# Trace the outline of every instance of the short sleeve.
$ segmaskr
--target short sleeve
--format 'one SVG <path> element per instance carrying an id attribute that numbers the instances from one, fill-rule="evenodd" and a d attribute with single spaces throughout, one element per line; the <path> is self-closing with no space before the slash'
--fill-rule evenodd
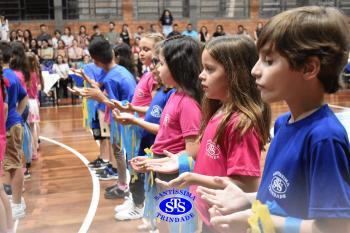
<path id="1" fill-rule="evenodd" d="M 181 107 L 179 120 L 181 129 L 182 135 L 185 138 L 189 136 L 193 136 L 198 135 L 200 126 L 201 116 L 201 110 L 199 106 L 194 100 L 187 98 L 183 100 L 182 107 Z"/>
<path id="2" fill-rule="evenodd" d="M 259 177 L 261 175 L 260 170 L 260 159 L 261 155 L 260 146 L 260 141 L 258 135 L 252 130 L 247 131 L 241 138 L 239 141 L 237 137 L 239 137 L 237 130 L 230 130 L 229 134 L 224 136 L 225 144 L 225 148 L 228 148 L 226 153 L 227 155 L 227 176 L 231 176 L 235 175 Z"/>
<path id="3" fill-rule="evenodd" d="M 324 139 L 313 146 L 311 153 L 309 172 L 310 194 L 309 218 L 350 218 L 350 159 L 349 144 L 340 142 L 335 139 L 330 138 L 328 139 Z"/>

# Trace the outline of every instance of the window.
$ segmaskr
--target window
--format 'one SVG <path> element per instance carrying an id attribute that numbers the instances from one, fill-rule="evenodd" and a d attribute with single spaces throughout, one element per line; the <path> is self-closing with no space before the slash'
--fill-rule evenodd
<path id="1" fill-rule="evenodd" d="M 187 17 L 189 6 L 188 8 L 189 1 L 169 0 L 134 0 L 134 18 L 137 20 L 158 20 L 160 17 L 164 9 L 169 9 L 171 12 L 174 19 L 182 19 L 183 17 Z"/>
<path id="2" fill-rule="evenodd" d="M 8 19 L 13 20 L 37 20 L 41 19 L 45 20 L 54 19 L 54 9 L 53 0 L 11 0 L 12 1 L 4 0 L 0 0 L 0 10 Z"/>
<path id="3" fill-rule="evenodd" d="M 199 6 L 200 18 L 232 18 L 236 19 L 245 18 L 249 18 L 250 14 L 250 5 L 249 0 L 200 0 Z"/>
<path id="4" fill-rule="evenodd" d="M 63 19 L 84 19 L 88 20 L 95 19 L 122 19 L 122 0 L 62 0 L 63 14 Z"/>

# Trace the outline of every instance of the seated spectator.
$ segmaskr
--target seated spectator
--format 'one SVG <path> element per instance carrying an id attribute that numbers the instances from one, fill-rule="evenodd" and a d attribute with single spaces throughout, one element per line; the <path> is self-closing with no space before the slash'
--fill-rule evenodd
<path id="1" fill-rule="evenodd" d="M 235 33 L 239 35 L 244 33 L 244 26 L 242 25 L 238 25 L 237 28 L 237 33 Z"/>
<path id="2" fill-rule="evenodd" d="M 36 39 L 32 39 L 30 42 L 29 49 L 29 51 L 34 53 L 34 54 L 38 55 L 38 50 L 39 48 L 38 43 Z"/>
<path id="3" fill-rule="evenodd" d="M 130 47 L 130 38 L 131 40 L 130 36 L 131 36 L 129 32 L 128 26 L 127 24 L 123 24 L 122 26 L 122 30 L 120 34 L 120 36 L 123 42 L 129 45 Z"/>
<path id="4" fill-rule="evenodd" d="M 73 45 L 69 48 L 68 49 L 68 56 L 69 62 L 71 66 L 72 67 L 76 68 L 77 67 L 77 63 L 82 61 L 82 60 L 84 53 L 83 49 L 78 46 L 78 42 L 75 38 L 73 41 Z"/>
<path id="5" fill-rule="evenodd" d="M 63 40 L 59 39 L 61 40 L 58 40 L 57 50 L 56 48 L 55 53 L 55 59 L 57 59 L 57 58 L 60 54 L 67 63 L 68 59 L 68 54 L 67 49 Z"/>
<path id="6" fill-rule="evenodd" d="M 134 39 L 138 38 L 140 40 L 142 36 L 142 35 L 144 32 L 144 27 L 142 26 L 138 26 L 137 29 L 137 31 L 134 35 Z"/>
<path id="7" fill-rule="evenodd" d="M 120 41 L 120 37 L 118 33 L 115 30 L 115 23 L 111 21 L 110 23 L 109 21 L 109 31 L 105 36 L 106 40 L 108 40 L 111 45 L 115 45 Z"/>
<path id="8" fill-rule="evenodd" d="M 225 34 L 224 29 L 222 25 L 217 25 L 216 27 L 216 31 L 214 32 L 213 37 L 224 36 L 226 33 Z"/>
<path id="9" fill-rule="evenodd" d="M 17 39 L 16 40 L 20 42 L 24 43 L 24 35 L 22 30 L 21 29 L 17 29 L 16 33 L 17 31 Z"/>
<path id="10" fill-rule="evenodd" d="M 85 39 L 90 39 L 86 31 L 86 27 L 83 25 L 81 25 L 79 29 L 79 35 L 77 36 L 77 40 L 80 48 L 81 47 L 82 49 L 86 49 L 87 47 L 86 42 L 85 44 Z"/>
<path id="11" fill-rule="evenodd" d="M 197 31 L 193 30 L 193 27 L 191 23 L 190 23 L 188 24 L 187 25 L 186 30 L 182 32 L 182 35 L 191 37 L 196 40 L 198 40 L 198 35 Z"/>
<path id="12" fill-rule="evenodd" d="M 68 92 L 67 87 L 69 82 L 68 75 L 69 69 L 70 69 L 67 62 L 66 63 L 61 55 L 59 55 L 56 60 L 56 64 L 55 62 L 52 69 L 53 72 L 58 74 L 60 77 L 60 79 L 57 85 L 58 89 L 58 93 L 57 93 L 59 98 L 67 98 L 68 96 Z"/>
<path id="13" fill-rule="evenodd" d="M 30 47 L 30 45 L 32 38 L 32 34 L 30 30 L 28 29 L 24 30 L 24 31 L 23 35 L 25 47 L 28 48 Z"/>
<path id="14" fill-rule="evenodd" d="M 37 40 L 38 42 L 41 41 L 45 40 L 48 41 L 52 39 L 52 36 L 51 35 L 47 33 L 47 26 L 45 24 L 41 24 L 40 27 L 40 29 L 41 33 L 37 36 Z"/>
<path id="15" fill-rule="evenodd" d="M 64 33 L 61 37 L 61 38 L 64 42 L 66 47 L 67 48 L 71 47 L 74 39 L 74 37 L 71 33 L 71 31 L 70 27 L 66 27 L 65 26 Z"/>
<path id="16" fill-rule="evenodd" d="M 56 30 L 55 29 L 54 36 L 52 39 L 52 47 L 55 49 L 59 48 L 58 47 L 58 42 L 61 38 L 61 32 L 60 30 Z"/>
<path id="17" fill-rule="evenodd" d="M 10 34 L 9 38 L 10 42 L 18 40 L 17 39 L 17 34 L 16 30 L 12 30 L 10 33 Z"/>
<path id="18" fill-rule="evenodd" d="M 180 35 L 182 34 L 179 32 L 178 24 L 174 23 L 176 24 L 173 24 L 173 31 L 168 34 L 167 38 L 169 38 L 173 36 Z"/>
<path id="19" fill-rule="evenodd" d="M 53 48 L 48 46 L 49 45 L 47 40 L 45 39 L 43 40 L 42 41 L 42 45 L 40 50 L 39 48 L 38 55 L 39 57 L 41 62 L 44 66 L 48 67 L 52 66 L 54 55 L 54 53 Z"/>
<path id="20" fill-rule="evenodd" d="M 104 39 L 103 35 L 102 35 L 98 25 L 94 25 L 93 28 L 94 33 L 91 37 L 91 41 L 97 38 L 99 38 Z"/>
<path id="21" fill-rule="evenodd" d="M 199 37 L 201 42 L 206 43 L 208 41 L 210 37 L 209 36 L 208 30 L 206 26 L 202 26 L 199 33 Z"/>

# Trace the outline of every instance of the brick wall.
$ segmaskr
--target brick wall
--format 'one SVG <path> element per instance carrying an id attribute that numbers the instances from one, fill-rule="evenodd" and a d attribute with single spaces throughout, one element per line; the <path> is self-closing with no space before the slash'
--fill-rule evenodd
<path id="1" fill-rule="evenodd" d="M 216 24 L 222 24 L 226 33 L 235 33 L 239 24 L 243 25 L 247 28 L 249 33 L 252 35 L 258 21 L 266 22 L 266 19 L 260 19 L 258 11 L 259 9 L 259 0 L 252 0 L 251 3 L 250 15 L 251 15 L 250 19 L 239 20 L 217 19 L 198 19 L 197 29 L 204 25 L 208 26 L 209 33 L 212 34 L 215 30 Z M 123 2 L 123 21 L 115 21 L 116 25 L 116 30 L 119 31 L 121 30 L 121 25 L 125 23 L 128 24 L 131 32 L 134 33 L 139 25 L 142 25 L 147 31 L 150 24 L 159 23 L 155 20 L 153 21 L 141 20 L 133 21 L 133 11 L 132 0 L 128 0 Z M 49 32 L 52 33 L 55 29 L 55 23 L 52 19 L 51 21 L 32 21 L 10 22 L 10 30 L 18 29 L 19 28 L 23 30 L 28 28 L 32 33 L 35 37 L 39 32 L 39 24 L 45 23 L 48 27 Z M 101 21 L 85 21 L 73 20 L 71 21 L 65 21 L 63 26 L 68 26 L 72 28 L 72 32 L 78 32 L 80 25 L 85 25 L 87 28 L 89 34 L 92 34 L 92 29 L 93 25 L 98 24 L 102 32 L 108 32 L 108 24 L 109 20 Z M 186 26 L 189 21 L 188 19 L 178 20 L 175 19 L 175 23 L 179 24 L 180 31 L 184 30 Z"/>

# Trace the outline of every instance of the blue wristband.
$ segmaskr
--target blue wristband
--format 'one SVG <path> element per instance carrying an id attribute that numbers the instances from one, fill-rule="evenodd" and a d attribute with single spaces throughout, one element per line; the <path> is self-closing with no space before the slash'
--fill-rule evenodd
<path id="1" fill-rule="evenodd" d="M 189 172 L 193 171 L 194 166 L 194 162 L 191 157 L 190 158 L 188 154 L 182 154 L 178 156 L 179 170 L 179 174 L 181 174 L 185 172 Z"/>
<path id="2" fill-rule="evenodd" d="M 297 218 L 289 217 L 287 217 L 285 221 L 284 228 L 284 233 L 299 233 L 300 231 L 301 222 L 302 220 Z"/>

